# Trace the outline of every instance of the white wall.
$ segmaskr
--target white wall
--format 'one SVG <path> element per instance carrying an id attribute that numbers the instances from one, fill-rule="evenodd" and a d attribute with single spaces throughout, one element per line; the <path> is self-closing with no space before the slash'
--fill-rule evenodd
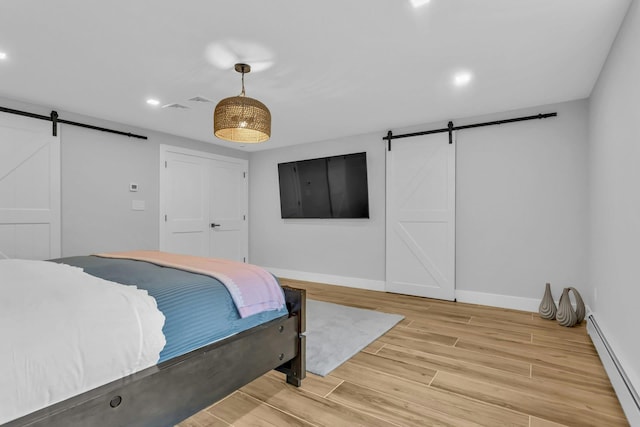
<path id="1" fill-rule="evenodd" d="M 141 249 L 159 249 L 159 144 L 167 144 L 234 157 L 249 158 L 247 153 L 184 138 L 74 114 L 58 111 L 59 118 L 147 136 L 147 141 L 63 124 L 59 125 L 61 142 L 62 240 L 62 256 L 91 254 L 96 252 Z M 51 108 L 22 103 L 0 98 L 0 105 L 11 108 L 49 116 Z M 145 211 L 132 211 L 132 200 L 145 200 Z M 129 192 L 130 182 L 138 183 L 139 189 L 138 193 Z"/>
<path id="2" fill-rule="evenodd" d="M 582 290 L 586 284 L 587 176 L 586 168 L 587 138 L 587 109 L 585 100 L 454 121 L 457 125 L 555 111 L 560 115 L 555 118 L 468 130 L 458 132 L 457 163 L 457 243 L 456 280 L 463 299 L 476 298 L 481 292 L 497 303 L 493 294 L 524 298 L 530 309 L 535 310 L 544 290 L 544 282 L 551 281 L 557 299 L 561 288 L 570 284 Z M 385 144 L 382 139 L 386 131 L 337 140 L 253 153 L 250 158 L 250 261 L 270 268 L 277 274 L 294 272 L 287 277 L 301 278 L 375 289 L 383 289 L 385 277 Z M 284 220 L 280 218 L 277 163 L 364 150 L 368 153 L 370 207 L 371 219 L 350 221 L 318 220 Z M 395 130 L 393 134 L 445 127 L 442 122 Z"/>
<path id="3" fill-rule="evenodd" d="M 83 255 L 99 252 L 133 249 L 158 249 L 158 167 L 154 165 L 160 161 L 156 145 L 145 141 L 99 132 L 63 124 L 60 130 L 61 142 L 62 182 L 62 256 Z M 145 200 L 145 211 L 131 211 L 132 200 Z M 129 193 L 129 182 L 137 183 L 140 189 L 137 193 Z M 111 128 L 119 129 L 117 125 L 111 124 Z"/>
<path id="4" fill-rule="evenodd" d="M 62 162 L 62 250 L 64 256 L 99 252 L 138 249 L 159 249 L 159 144 L 165 144 L 234 157 L 247 158 L 247 153 L 228 149 L 167 134 L 140 129 L 126 130 L 148 136 L 148 140 L 141 140 L 65 125 L 61 132 Z M 132 210 L 132 200 L 144 200 L 147 208 L 143 211 Z M 100 121 L 99 126 L 120 129 L 121 125 Z M 129 192 L 129 185 L 132 181 L 139 185 L 139 192 Z M 86 122 L 91 119 L 79 117 L 75 118 L 67 113 L 68 120 Z"/>
<path id="5" fill-rule="evenodd" d="M 310 274 L 304 278 L 332 282 L 326 275 L 357 279 L 350 284 L 376 288 L 384 278 L 385 199 L 384 195 L 385 179 L 385 162 L 384 145 L 380 135 L 371 134 L 252 153 L 250 157 L 250 233 L 250 259 L 252 263 L 267 267 L 277 274 L 282 270 L 291 270 Z M 281 219 L 277 164 L 283 162 L 367 151 L 370 219 Z"/>
<path id="6" fill-rule="evenodd" d="M 590 257 L 590 279 L 594 291 L 591 305 L 599 324 L 636 388 L 640 387 L 640 337 L 637 317 L 640 312 L 640 86 L 637 79 L 640 74 L 640 3 L 636 0 L 632 3 L 590 99 L 589 133 L 590 199 L 591 220 L 590 225 L 591 246 Z"/>
<path id="7" fill-rule="evenodd" d="M 551 282 L 553 296 L 558 299 L 564 287 L 573 286 L 587 295 L 587 277 L 586 273 L 588 208 L 587 189 L 587 102 L 584 100 L 458 121 L 455 123 L 481 122 L 557 111 L 557 117 L 459 131 L 457 141 L 456 286 L 458 290 L 536 299 L 533 307 L 520 306 L 536 311 L 546 282 Z"/>

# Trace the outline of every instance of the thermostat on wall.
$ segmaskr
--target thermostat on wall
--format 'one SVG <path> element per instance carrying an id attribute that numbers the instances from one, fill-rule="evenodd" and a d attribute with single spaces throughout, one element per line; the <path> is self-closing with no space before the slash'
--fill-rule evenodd
<path id="1" fill-rule="evenodd" d="M 138 184 L 136 183 L 130 183 L 130 192 L 137 192 L 138 190 Z"/>

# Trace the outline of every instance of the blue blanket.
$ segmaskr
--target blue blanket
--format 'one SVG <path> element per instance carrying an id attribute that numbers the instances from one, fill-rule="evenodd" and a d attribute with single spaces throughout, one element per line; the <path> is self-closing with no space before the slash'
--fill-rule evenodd
<path id="1" fill-rule="evenodd" d="M 244 318 L 241 318 L 228 291 L 222 283 L 211 277 L 172 268 L 162 267 L 145 262 L 120 259 L 103 258 L 94 256 L 79 256 L 57 259 L 53 261 L 83 268 L 86 273 L 107 280 L 144 289 L 156 300 L 159 309 L 166 318 L 163 330 L 167 343 L 161 353 L 159 362 L 167 360 L 263 323 L 288 314 L 286 308 L 264 312 Z"/>

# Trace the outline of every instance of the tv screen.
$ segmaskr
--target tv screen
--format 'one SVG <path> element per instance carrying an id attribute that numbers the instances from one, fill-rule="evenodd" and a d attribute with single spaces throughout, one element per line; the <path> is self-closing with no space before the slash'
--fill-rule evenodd
<path id="1" fill-rule="evenodd" d="M 369 218 L 368 190 L 366 152 L 358 153 L 291 162 L 278 164 L 281 213 L 281 218 Z"/>

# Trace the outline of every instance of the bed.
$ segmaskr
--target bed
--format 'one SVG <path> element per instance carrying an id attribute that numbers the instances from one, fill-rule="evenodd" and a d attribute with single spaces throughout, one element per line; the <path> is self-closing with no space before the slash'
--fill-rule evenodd
<path id="1" fill-rule="evenodd" d="M 211 277 L 196 269 L 185 271 L 175 265 L 158 263 L 141 258 L 132 259 L 126 254 L 109 254 L 100 256 L 73 257 L 41 262 L 47 270 L 36 274 L 47 278 L 47 292 L 56 292 L 54 276 L 49 269 L 65 268 L 66 274 L 76 274 L 79 269 L 87 280 L 106 281 L 105 286 L 117 287 L 120 293 L 116 298 L 130 300 L 132 288 L 157 305 L 157 312 L 165 318 L 160 339 L 151 334 L 145 339 L 151 343 L 150 358 L 135 350 L 139 336 L 132 333 L 131 355 L 137 367 L 131 372 L 77 393 L 61 401 L 10 419 L 4 426 L 171 426 L 185 419 L 272 369 L 286 373 L 286 382 L 299 387 L 306 371 L 304 359 L 305 291 L 282 286 L 281 292 L 286 308 L 251 311 L 257 303 L 251 301 L 252 294 L 245 294 L 240 306 L 235 300 L 237 291 L 229 290 L 226 276 Z M 113 341 L 123 341 L 117 347 L 127 348 L 127 336 L 121 325 L 127 315 L 115 315 L 116 319 L 105 319 L 91 326 L 105 324 L 105 331 L 93 333 L 110 349 L 114 347 Z M 222 307 L 207 306 L 215 299 L 225 299 L 225 304 L 236 303 L 235 318 L 225 320 Z M 144 323 L 136 313 L 136 328 L 144 328 Z M 194 317 L 201 311 L 207 314 L 204 320 Z M 11 403 L 0 401 L 0 420 L 2 420 L 2 407 Z M 59 281 L 68 286 L 69 279 L 63 275 Z M 3 334 L 12 336 L 12 331 L 5 326 Z M 16 332 L 13 342 L 24 342 Z M 41 359 L 48 357 L 43 349 L 39 355 Z M 71 337 L 83 336 L 74 329 Z M 43 305 L 43 316 L 51 308 Z M 51 347 L 67 347 L 54 342 Z M 29 263 L 27 276 L 34 270 Z M 94 316 L 101 316 L 96 305 Z M 151 316 L 151 325 L 159 320 Z M 74 297 L 80 297 L 82 292 L 74 292 Z M 69 370 L 79 370 L 75 363 Z M 78 289 L 84 290 L 88 285 L 82 284 Z M 164 253 L 150 252 L 153 257 Z M 9 357 L 16 357 L 9 348 Z M 85 355 L 75 358 L 84 361 Z M 109 350 L 104 357 L 111 357 Z"/>

